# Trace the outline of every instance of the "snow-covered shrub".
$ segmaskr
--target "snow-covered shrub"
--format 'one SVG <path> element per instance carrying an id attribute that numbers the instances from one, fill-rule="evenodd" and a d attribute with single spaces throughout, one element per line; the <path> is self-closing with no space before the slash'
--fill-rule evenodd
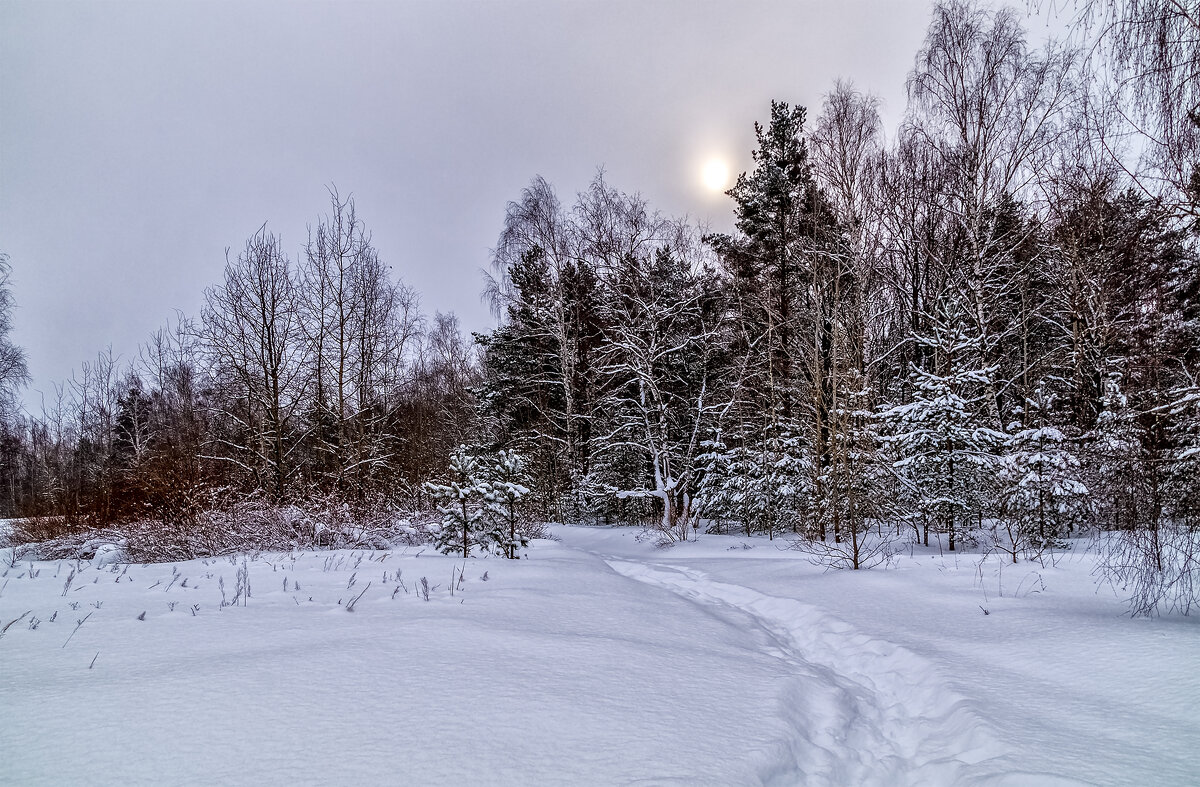
<path id="1" fill-rule="evenodd" d="M 34 516 L 7 520 L 8 525 L 0 543 L 16 546 L 27 544 L 52 542 L 60 540 L 67 544 L 80 538 L 86 539 L 89 528 L 82 522 L 61 516 Z"/>
<path id="2" fill-rule="evenodd" d="M 1181 523 L 1164 523 L 1160 526 L 1107 532 L 1100 535 L 1102 561 L 1099 568 L 1102 578 L 1118 590 L 1128 593 L 1131 614 L 1147 616 L 1174 611 L 1187 615 L 1193 607 L 1200 606 L 1200 530 Z"/>
<path id="3" fill-rule="evenodd" d="M 55 548 L 54 555 L 70 552 L 72 558 L 84 548 L 81 556 L 90 558 L 85 545 L 98 538 L 121 546 L 128 559 L 137 562 L 164 562 L 263 550 L 285 550 L 297 548 L 350 548 L 385 549 L 396 543 L 414 544 L 431 541 L 432 533 L 419 517 L 405 514 L 382 501 L 360 501 L 353 506 L 333 497 L 316 495 L 311 498 L 280 505 L 257 497 L 243 497 L 235 491 L 228 490 L 220 494 L 214 494 L 205 507 L 192 513 L 186 520 L 172 521 L 145 519 L 121 523 L 106 531 L 89 533 L 74 537 Z"/>
<path id="4" fill-rule="evenodd" d="M 873 532 L 869 529 L 851 533 L 840 540 L 792 539 L 789 548 L 805 553 L 814 565 L 830 568 L 860 570 L 890 565 L 899 551 L 900 540 L 895 535 L 893 529 L 880 527 Z"/>
<path id="5" fill-rule="evenodd" d="M 115 549 L 118 558 L 122 559 L 126 557 L 127 536 L 118 529 L 106 528 L 55 537 L 37 541 L 13 542 L 13 559 L 36 560 L 94 560 L 100 553 L 112 561 Z"/>

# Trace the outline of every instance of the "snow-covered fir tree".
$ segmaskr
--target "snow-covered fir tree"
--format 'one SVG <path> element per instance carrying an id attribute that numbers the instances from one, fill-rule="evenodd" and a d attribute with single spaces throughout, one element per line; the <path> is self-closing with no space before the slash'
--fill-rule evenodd
<path id="1" fill-rule="evenodd" d="M 1112 372 L 1104 381 L 1100 409 L 1094 428 L 1087 434 L 1086 449 L 1087 472 L 1084 480 L 1090 488 L 1102 528 L 1121 530 L 1134 528 L 1146 524 L 1148 491 L 1144 471 L 1143 431 L 1122 390 L 1120 373 Z"/>
<path id="2" fill-rule="evenodd" d="M 468 557 L 472 548 L 481 543 L 484 509 L 483 504 L 487 486 L 479 477 L 480 470 L 479 461 L 468 453 L 465 446 L 460 445 L 451 456 L 446 483 L 427 482 L 426 489 L 437 502 L 437 509 L 442 515 L 441 529 L 436 540 L 437 549 L 448 555 L 460 551 L 463 557 Z"/>
<path id="3" fill-rule="evenodd" d="M 869 407 L 870 393 L 861 375 L 852 371 L 847 377 L 844 402 L 831 410 L 830 460 L 827 471 L 819 478 L 824 493 L 814 504 L 826 509 L 821 516 L 832 524 L 832 545 L 827 538 L 821 540 L 822 546 L 811 544 L 801 546 L 810 550 L 816 547 L 820 561 L 832 566 L 858 569 L 887 560 L 891 554 L 891 549 L 881 530 L 876 538 L 870 536 L 872 525 L 891 511 L 885 494 L 888 478 L 883 462 L 879 418 Z"/>
<path id="4" fill-rule="evenodd" d="M 880 415 L 887 434 L 885 439 L 895 451 L 894 466 L 909 494 L 904 502 L 926 545 L 931 527 L 947 534 L 951 551 L 964 533 L 974 527 L 982 517 L 982 511 L 1002 434 L 986 424 L 982 415 L 983 400 L 990 383 L 994 368 L 979 368 L 970 362 L 978 357 L 978 341 L 953 322 L 943 321 L 931 336 L 918 338 L 932 350 L 936 371 L 913 367 L 910 375 L 911 401 L 884 409 Z"/>
<path id="5" fill-rule="evenodd" d="M 1172 434 L 1174 447 L 1168 462 L 1173 501 L 1171 509 L 1176 519 L 1187 528 L 1194 528 L 1200 525 L 1200 383 L 1175 389 L 1169 411 L 1172 421 Z"/>
<path id="6" fill-rule="evenodd" d="M 771 539 L 786 532 L 799 533 L 810 519 L 812 472 L 808 449 L 798 432 L 784 428 L 777 417 L 760 441 L 742 443 L 731 448 L 720 442 L 709 442 L 699 460 L 705 469 L 697 494 L 697 505 L 703 517 L 720 523 L 736 525 L 746 536 L 763 532 Z"/>
<path id="7" fill-rule="evenodd" d="M 1091 508 L 1090 493 L 1081 478 L 1080 461 L 1072 452 L 1064 433 L 1050 422 L 1052 398 L 1042 383 L 1027 402 L 1026 428 L 1017 430 L 1008 437 L 999 475 L 1005 514 L 1012 520 L 1008 533 L 1014 562 L 1019 547 L 1045 548 L 1051 546 L 1083 524 Z"/>

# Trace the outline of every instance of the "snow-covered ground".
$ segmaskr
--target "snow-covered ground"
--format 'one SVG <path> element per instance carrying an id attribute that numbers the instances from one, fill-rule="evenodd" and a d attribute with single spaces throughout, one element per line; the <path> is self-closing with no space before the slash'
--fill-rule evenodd
<path id="1" fill-rule="evenodd" d="M 630 529 L 556 528 L 560 542 L 537 542 L 526 560 L 454 559 L 419 551 L 266 554 L 245 560 L 252 593 L 245 606 L 220 606 L 234 597 L 242 558 L 147 566 L 95 565 L 67 563 L 20 563 L 0 577 L 0 629 L 15 620 L 0 637 L 0 784 L 244 783 L 569 784 L 1196 784 L 1200 777 L 1200 620 L 1183 618 L 1131 620 L 1118 597 L 1093 583 L 1090 555 L 1066 555 L 1056 566 L 979 564 L 977 555 L 906 554 L 892 571 L 825 572 L 767 540 L 711 536 L 667 550 L 656 549 Z"/>

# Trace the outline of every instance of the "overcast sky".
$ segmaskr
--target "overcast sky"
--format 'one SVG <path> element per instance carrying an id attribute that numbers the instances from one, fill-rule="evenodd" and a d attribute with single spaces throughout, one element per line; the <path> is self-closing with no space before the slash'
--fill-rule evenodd
<path id="1" fill-rule="evenodd" d="M 266 221 L 294 258 L 327 202 L 327 183 L 352 194 L 383 258 L 422 295 L 423 309 L 457 312 L 468 330 L 487 329 L 492 320 L 479 298 L 481 274 L 498 234 L 505 207 L 535 175 L 545 176 L 569 202 L 601 165 L 615 187 L 640 192 L 664 212 L 689 214 L 724 230 L 732 223 L 729 199 L 703 187 L 700 170 L 711 157 L 725 158 L 736 172 L 748 168 L 754 121 L 766 118 L 772 97 L 817 109 L 839 75 L 882 96 L 889 129 L 904 110 L 904 81 L 928 22 L 928 0 L 568 2 L 117 2 L 73 4 L 0 0 L 0 251 L 10 254 L 17 307 L 15 340 L 27 349 L 36 393 L 109 345 L 126 358 L 177 310 L 196 315 L 206 287 L 220 280 L 226 246 L 234 252 Z"/>

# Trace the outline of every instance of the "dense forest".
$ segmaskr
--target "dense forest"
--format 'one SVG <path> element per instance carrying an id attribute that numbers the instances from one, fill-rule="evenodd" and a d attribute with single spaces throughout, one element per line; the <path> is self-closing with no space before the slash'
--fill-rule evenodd
<path id="1" fill-rule="evenodd" d="M 736 230 L 715 235 L 597 177 L 571 200 L 538 177 L 507 206 L 483 291 L 499 322 L 492 332 L 465 337 L 453 315 L 427 315 L 376 248 L 351 199 L 333 189 L 303 248 L 289 252 L 265 226 L 228 257 L 224 278 L 206 291 L 204 309 L 160 329 L 127 361 L 101 351 L 34 414 L 15 406 L 26 377 L 23 353 L 9 342 L 0 351 L 6 398 L 0 446 L 0 508 L 23 520 L 28 540 L 117 528 L 148 558 L 171 559 L 256 545 L 371 543 L 372 538 L 433 537 L 462 555 L 487 542 L 512 558 L 545 521 L 642 524 L 667 543 L 710 528 L 780 538 L 832 566 L 878 566 L 906 539 L 1034 559 L 1070 538 L 1094 534 L 1114 580 L 1131 586 L 1136 612 L 1189 607 L 1200 595 L 1200 26 L 1181 3 L 1094 3 L 1087 40 L 1032 44 L 1018 12 L 949 0 L 938 4 L 908 80 L 909 105 L 899 128 L 884 130 L 875 97 L 841 81 L 813 109 L 773 101 L 756 127 L 752 166 L 728 192 Z M 9 335 L 12 287 L 1 287 L 0 334 Z"/>

